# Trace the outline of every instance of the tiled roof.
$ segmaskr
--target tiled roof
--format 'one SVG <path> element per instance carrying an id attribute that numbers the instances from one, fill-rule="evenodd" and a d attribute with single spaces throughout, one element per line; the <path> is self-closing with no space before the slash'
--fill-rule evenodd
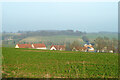
<path id="1" fill-rule="evenodd" d="M 88 49 L 85 47 L 75 47 L 76 50 L 82 50 L 83 49 L 84 50 Z"/>
<path id="2" fill-rule="evenodd" d="M 40 43 L 36 44 L 33 44 L 34 48 L 37 48 L 46 47 L 44 43 Z"/>
<path id="3" fill-rule="evenodd" d="M 16 44 L 20 47 L 18 48 L 32 48 L 31 44 Z"/>

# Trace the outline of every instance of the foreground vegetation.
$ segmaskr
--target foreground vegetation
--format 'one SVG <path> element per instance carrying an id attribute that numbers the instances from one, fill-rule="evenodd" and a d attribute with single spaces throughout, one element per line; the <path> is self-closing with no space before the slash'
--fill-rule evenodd
<path id="1" fill-rule="evenodd" d="M 2 58 L 3 72 L 2 70 L 3 74 L 2 76 L 8 78 L 8 77 L 21 78 L 118 78 L 118 54 L 116 53 L 87 53 L 83 52 L 65 51 L 53 51 L 45 50 L 27 49 L 21 49 L 7 48 L 3 48 L 2 51 L 3 56 Z"/>

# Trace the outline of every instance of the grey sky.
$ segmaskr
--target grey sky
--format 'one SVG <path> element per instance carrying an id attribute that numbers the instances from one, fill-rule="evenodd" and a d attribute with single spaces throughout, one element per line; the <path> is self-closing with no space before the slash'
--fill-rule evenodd
<path id="1" fill-rule="evenodd" d="M 118 6 L 117 2 L 37 2 L 32 3 L 28 2 L 13 2 L 9 3 L 3 3 L 2 6 L 2 25 L 3 31 L 15 32 L 19 30 L 41 30 L 65 30 L 70 29 L 83 31 L 90 32 L 106 31 L 117 32 L 118 28 Z"/>

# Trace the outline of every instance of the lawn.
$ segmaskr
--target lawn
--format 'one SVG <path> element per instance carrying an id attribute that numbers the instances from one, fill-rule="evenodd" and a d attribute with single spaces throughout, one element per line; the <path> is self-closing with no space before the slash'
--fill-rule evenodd
<path id="1" fill-rule="evenodd" d="M 44 50 L 28 49 L 24 49 L 6 48 L 2 48 L 2 57 L 3 75 L 1 75 L 5 78 L 13 77 L 16 78 L 118 78 L 118 54 L 116 53 L 90 53 L 69 51 L 54 51 Z"/>

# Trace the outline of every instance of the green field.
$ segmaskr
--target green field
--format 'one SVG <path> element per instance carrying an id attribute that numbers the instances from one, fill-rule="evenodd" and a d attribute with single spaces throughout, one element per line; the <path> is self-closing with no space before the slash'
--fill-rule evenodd
<path id="1" fill-rule="evenodd" d="M 64 51 L 54 51 L 44 50 L 26 49 L 22 49 L 6 48 L 2 48 L 2 55 L 3 55 L 2 59 L 3 71 L 2 70 L 3 74 L 2 76 L 8 78 L 8 77 L 21 78 L 118 78 L 118 54 L 116 53 L 88 53 L 82 52 Z"/>

